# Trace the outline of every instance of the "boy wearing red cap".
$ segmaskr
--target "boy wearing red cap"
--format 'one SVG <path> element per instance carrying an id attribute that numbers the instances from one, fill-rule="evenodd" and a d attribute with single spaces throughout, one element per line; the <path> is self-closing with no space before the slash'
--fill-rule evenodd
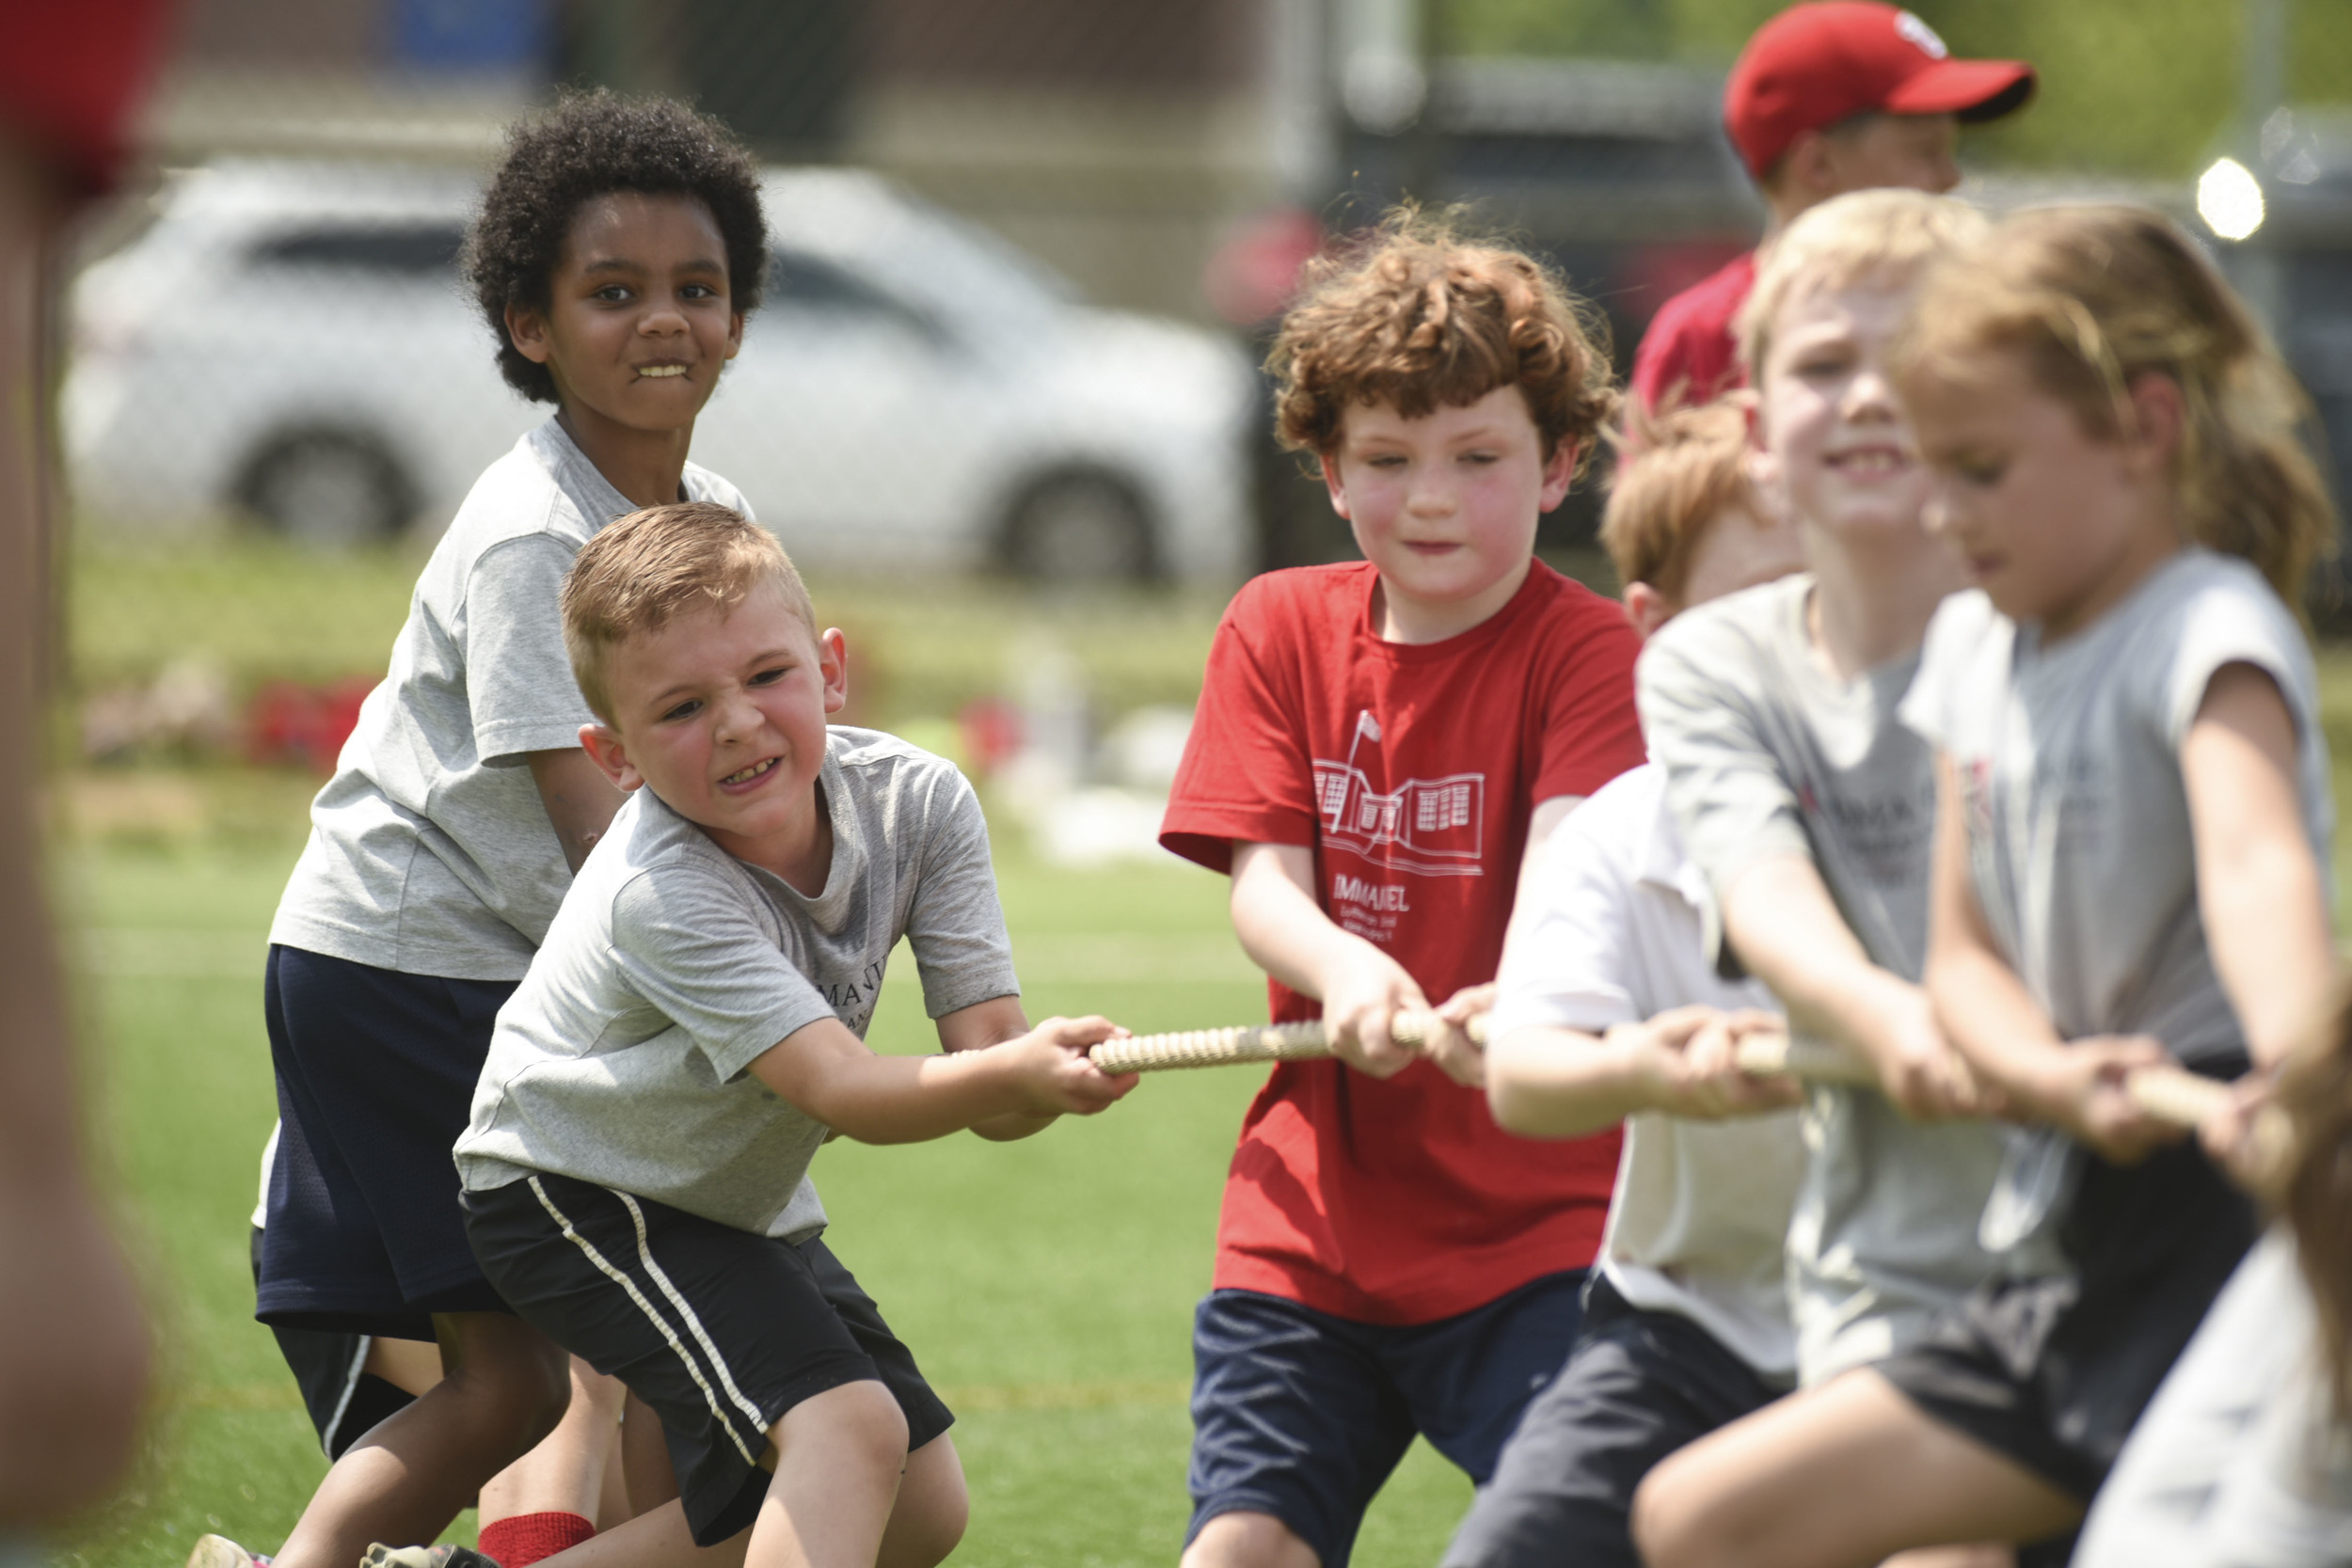
<path id="1" fill-rule="evenodd" d="M 1784 9 L 1752 36 L 1725 81 L 1724 112 L 1727 134 L 1766 201 L 1773 232 L 1814 205 L 1851 191 L 1893 185 L 1941 194 L 1960 182 L 1954 152 L 1959 125 L 1993 121 L 2023 106 L 2036 87 L 2035 70 L 2026 62 L 1955 59 L 1936 33 L 1912 12 L 1870 0 L 1819 0 Z M 1731 325 L 1755 279 L 1753 251 L 1663 304 L 1636 351 L 1630 388 L 1645 408 L 1702 404 L 1741 383 Z"/>

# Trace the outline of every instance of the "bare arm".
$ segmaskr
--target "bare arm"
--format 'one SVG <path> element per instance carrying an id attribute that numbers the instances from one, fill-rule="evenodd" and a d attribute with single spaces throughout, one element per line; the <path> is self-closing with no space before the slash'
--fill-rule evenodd
<path id="1" fill-rule="evenodd" d="M 530 752 L 528 759 L 533 781 L 571 871 L 577 874 L 596 842 L 601 838 L 626 798 L 580 748 Z"/>
<path id="2" fill-rule="evenodd" d="M 1725 936 L 1749 971 L 1779 995 L 1794 1026 L 1849 1047 L 1872 1064 L 1887 1095 L 1907 1114 L 1920 1118 L 1965 1115 L 1978 1108 L 1964 1066 L 1941 1037 L 1924 990 L 1874 964 L 1846 924 L 1812 862 L 1798 854 L 1761 859 L 1741 872 L 1723 896 Z"/>
<path id="3" fill-rule="evenodd" d="M 1429 1007 L 1420 987 L 1402 967 L 1372 942 L 1340 928 L 1324 911 L 1313 894 L 1313 852 L 1302 846 L 1234 843 L 1230 910 L 1237 938 L 1248 957 L 1274 978 L 1300 994 L 1321 1000 L 1336 1054 L 1356 1068 L 1379 1077 L 1391 1076 L 1412 1061 L 1411 1050 L 1395 1044 L 1389 1033 L 1389 1018 L 1393 1011 Z"/>
<path id="4" fill-rule="evenodd" d="M 2296 733 L 2284 698 L 2269 675 L 2252 665 L 2232 664 L 2215 673 L 2182 748 L 2182 766 L 2192 827 L 2201 912 L 2219 978 L 2238 1013 L 2253 1061 L 2264 1069 L 2282 1062 L 2321 1017 L 2334 985 L 2335 960 L 2320 872 L 2304 829 L 2297 797 Z"/>
<path id="5" fill-rule="evenodd" d="M 2178 1130 L 2147 1116 L 2125 1092 L 2131 1071 L 2169 1060 L 2160 1042 L 2146 1037 L 2100 1037 L 2066 1042 L 1994 945 L 1972 881 L 1964 816 L 1955 771 L 1947 758 L 1938 755 L 1938 798 L 1926 987 L 1947 1038 L 2009 1114 L 2057 1124 L 2113 1161 L 2126 1164 L 2181 1135 Z"/>
<path id="6" fill-rule="evenodd" d="M 1778 1027 L 1778 1021 L 1764 1013 L 1727 1014 L 1708 1006 L 1692 1006 L 1669 1010 L 1643 1022 L 1618 1025 L 1601 1036 L 1548 1025 L 1518 1028 L 1491 1042 L 1487 1053 L 1489 1103 L 1500 1126 L 1530 1137 L 1568 1138 L 1597 1132 L 1637 1113 L 1653 1111 L 1704 1119 L 1762 1113 L 1797 1103 L 1801 1092 L 1794 1081 L 1759 1079 L 1738 1071 L 1732 1052 L 1738 1036 L 1754 1029 Z"/>
<path id="7" fill-rule="evenodd" d="M 1029 1027 L 1018 997 L 1001 997 L 944 1015 L 935 1022 L 943 1051 L 949 1053 L 984 1049 L 1027 1034 Z M 980 1137 L 993 1141 L 1013 1141 L 1038 1132 L 1057 1119 L 1057 1112 L 1016 1113 L 975 1122 L 971 1130 Z"/>
<path id="8" fill-rule="evenodd" d="M 39 801 L 53 633 L 54 537 L 44 512 L 48 384 L 41 355 L 41 325 L 68 209 L 43 158 L 8 127 L 0 128 L 0 391 L 8 409 L 0 419 L 0 1530 L 13 1531 L 88 1508 L 119 1476 L 137 1446 L 152 1346 L 129 1268 L 108 1225 L 82 1136 L 89 1121 L 47 889 Z"/>
<path id="9" fill-rule="evenodd" d="M 1116 1032 L 1108 1021 L 1096 1017 L 1078 1020 L 1050 1019 L 1033 1030 L 1000 1043 L 922 1057 L 876 1055 L 837 1019 L 824 1018 L 801 1028 L 753 1061 L 749 1070 L 767 1087 L 805 1114 L 850 1137 L 877 1145 L 936 1139 L 996 1117 L 1100 1112 L 1134 1087 L 1135 1075 L 1113 1077 L 1093 1067 L 1085 1049 Z"/>

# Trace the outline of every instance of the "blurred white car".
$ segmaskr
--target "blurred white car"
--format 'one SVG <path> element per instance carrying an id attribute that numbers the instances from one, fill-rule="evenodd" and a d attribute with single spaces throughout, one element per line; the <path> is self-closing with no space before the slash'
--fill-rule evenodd
<path id="1" fill-rule="evenodd" d="M 695 433 L 694 458 L 738 483 L 798 559 L 818 569 L 927 572 L 996 566 L 1041 578 L 1236 579 L 1249 563 L 1246 436 L 1257 400 L 1252 370 L 1230 340 L 1173 322 L 1084 307 L 1055 276 L 985 232 L 857 170 L 773 171 L 763 187 L 774 257 L 764 303 Z M 159 525 L 228 509 L 308 541 L 348 544 L 446 520 L 480 471 L 550 410 L 509 391 L 453 263 L 479 186 L 463 177 L 372 166 L 246 161 L 215 165 L 173 179 L 143 235 L 84 271 L 72 293 L 73 350 L 62 418 L 77 504 L 120 525 Z"/>

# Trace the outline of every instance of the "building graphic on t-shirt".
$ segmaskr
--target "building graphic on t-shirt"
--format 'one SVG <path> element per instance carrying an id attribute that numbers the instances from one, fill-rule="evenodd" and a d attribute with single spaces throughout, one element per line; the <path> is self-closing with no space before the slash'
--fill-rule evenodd
<path id="1" fill-rule="evenodd" d="M 1427 875 L 1482 876 L 1485 774 L 1478 772 L 1451 775 L 1433 780 L 1408 779 L 1390 794 L 1374 791 L 1364 771 L 1351 765 L 1319 758 L 1313 762 L 1315 789 L 1326 840 L 1383 864 Z"/>

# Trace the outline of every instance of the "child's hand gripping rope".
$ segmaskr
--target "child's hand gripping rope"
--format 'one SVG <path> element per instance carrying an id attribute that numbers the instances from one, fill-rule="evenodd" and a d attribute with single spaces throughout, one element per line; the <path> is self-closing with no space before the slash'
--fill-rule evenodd
<path id="1" fill-rule="evenodd" d="M 2286 1127 L 2281 1116 L 2265 1106 L 2246 1109 L 2237 1088 L 2168 1064 L 2152 1061 L 2135 1067 L 2121 1077 L 2122 1093 L 2138 1117 L 2184 1131 L 2204 1129 L 2209 1146 L 2235 1149 L 2233 1164 L 2247 1170 L 2265 1168 L 2285 1154 Z M 1117 1074 L 1278 1061 L 1326 1059 L 1333 1055 L 1321 1020 L 1284 1024 L 1242 1026 L 1107 1039 L 1092 1047 L 1092 1062 L 1105 1073 Z M 1775 1029 L 1740 1032 L 1732 1047 L 1733 1062 L 1742 1072 L 1760 1079 L 1796 1079 L 1875 1086 L 1879 1078 L 1867 1064 L 1844 1049 L 1814 1041 L 1797 1040 Z M 1391 1037 L 1400 1044 L 1420 1049 L 1438 1032 L 1441 1022 L 1434 1012 L 1398 1012 L 1388 1021 Z M 1480 1047 L 1486 1042 L 1486 1017 L 1479 1014 L 1469 1019 L 1463 1032 Z"/>

